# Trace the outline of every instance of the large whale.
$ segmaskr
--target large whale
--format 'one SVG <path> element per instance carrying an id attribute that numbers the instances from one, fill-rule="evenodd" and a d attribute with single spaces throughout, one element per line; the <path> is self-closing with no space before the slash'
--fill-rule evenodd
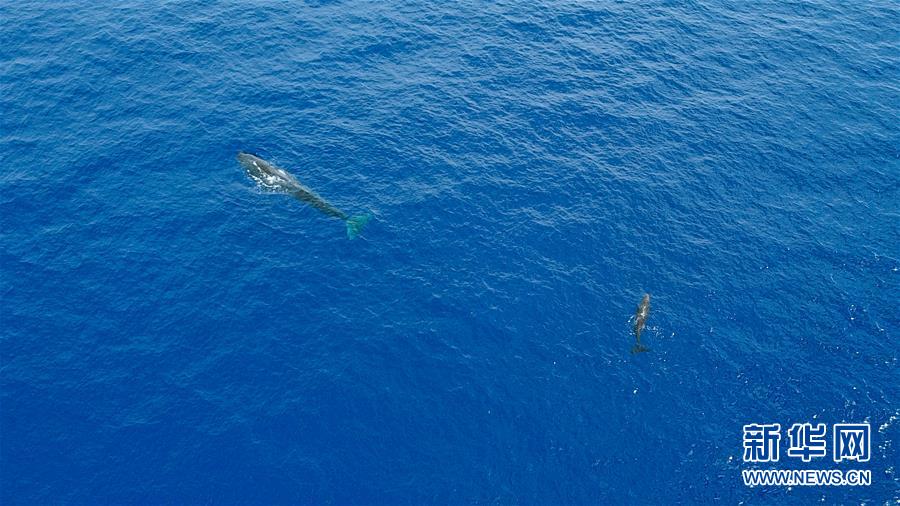
<path id="1" fill-rule="evenodd" d="M 350 216 L 334 206 L 300 183 L 293 175 L 255 155 L 243 152 L 238 152 L 237 159 L 250 177 L 264 188 L 284 192 L 303 202 L 308 203 L 326 215 L 340 219 L 346 222 L 347 235 L 351 240 L 358 236 L 365 225 L 371 218 L 369 214 Z"/>
<path id="2" fill-rule="evenodd" d="M 650 294 L 646 293 L 636 311 L 634 329 L 636 343 L 630 352 L 634 353 L 638 353 L 650 351 L 650 349 L 642 345 L 640 341 L 640 336 L 649 314 L 650 306 Z"/>

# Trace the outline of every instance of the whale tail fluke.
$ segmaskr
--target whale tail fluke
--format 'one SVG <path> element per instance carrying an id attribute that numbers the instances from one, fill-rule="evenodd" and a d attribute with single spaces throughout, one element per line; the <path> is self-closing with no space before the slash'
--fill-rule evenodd
<path id="1" fill-rule="evenodd" d="M 650 348 L 647 347 L 640 344 L 635 344 L 633 348 L 631 349 L 631 353 L 634 354 L 646 352 L 650 352 Z"/>
<path id="2" fill-rule="evenodd" d="M 347 237 L 352 240 L 358 237 L 364 227 L 372 218 L 372 214 L 364 214 L 350 217 L 346 221 Z"/>

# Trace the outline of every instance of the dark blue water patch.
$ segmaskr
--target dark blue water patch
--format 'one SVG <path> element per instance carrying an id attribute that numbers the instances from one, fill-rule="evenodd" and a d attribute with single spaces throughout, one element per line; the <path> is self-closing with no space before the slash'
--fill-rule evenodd
<path id="1" fill-rule="evenodd" d="M 898 272 L 900 268 L 900 131 L 897 127 L 900 11 L 891 3 L 656 3 L 644 5 L 378 4 L 321 2 L 304 5 L 24 3 L 0 5 L 0 224 L 1 501 L 5 504 L 73 503 L 378 504 L 413 503 L 851 503 L 896 500 Z M 863 488 L 746 488 L 741 482 L 741 428 L 748 422 L 871 422 L 873 485 Z M 282 167 L 347 214 L 373 213 L 362 237 L 349 242 L 343 224 L 289 197 L 259 191 L 234 159 L 239 150 L 253 151 Z M 652 310 L 642 339 L 653 351 L 633 357 L 630 318 L 645 291 L 653 294 Z M 816 467 L 847 469 L 824 460 Z"/>

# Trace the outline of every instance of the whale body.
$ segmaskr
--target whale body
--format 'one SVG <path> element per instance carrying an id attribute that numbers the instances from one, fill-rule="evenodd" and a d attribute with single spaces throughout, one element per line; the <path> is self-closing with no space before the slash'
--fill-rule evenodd
<path id="1" fill-rule="evenodd" d="M 301 201 L 311 205 L 326 215 L 346 221 L 347 236 L 353 240 L 359 235 L 365 225 L 371 218 L 369 214 L 350 216 L 331 204 L 301 183 L 290 173 L 270 163 L 255 155 L 240 151 L 237 156 L 237 160 L 251 178 L 261 186 L 268 189 L 286 193 Z"/>
<path id="2" fill-rule="evenodd" d="M 631 351 L 633 353 L 638 353 L 650 351 L 650 349 L 640 343 L 640 337 L 641 333 L 644 328 L 650 309 L 650 294 L 646 293 L 636 311 L 635 316 L 634 330 L 636 342 Z"/>

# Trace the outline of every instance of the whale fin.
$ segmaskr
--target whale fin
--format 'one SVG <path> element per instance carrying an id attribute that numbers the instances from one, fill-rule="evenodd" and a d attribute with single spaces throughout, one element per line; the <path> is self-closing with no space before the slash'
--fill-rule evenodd
<path id="1" fill-rule="evenodd" d="M 372 216 L 371 214 L 364 214 L 351 217 L 346 220 L 347 235 L 349 239 L 355 239 L 361 232 L 364 226 L 371 220 Z"/>
<path id="2" fill-rule="evenodd" d="M 649 352 L 650 348 L 647 347 L 640 344 L 636 344 L 631 350 L 632 355 L 633 354 L 645 352 Z"/>

